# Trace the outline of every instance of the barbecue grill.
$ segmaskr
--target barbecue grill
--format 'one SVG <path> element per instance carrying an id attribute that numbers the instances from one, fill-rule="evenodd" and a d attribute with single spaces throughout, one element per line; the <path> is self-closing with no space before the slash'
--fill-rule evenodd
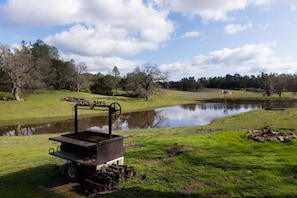
<path id="1" fill-rule="evenodd" d="M 48 138 L 50 140 L 60 142 L 61 144 L 56 150 L 52 147 L 49 151 L 49 154 L 67 160 L 63 169 L 67 177 L 71 181 L 76 181 L 81 173 L 88 172 L 86 173 L 94 172 L 106 165 L 112 164 L 123 165 L 124 157 L 123 136 L 112 134 L 112 121 L 118 118 L 121 113 L 121 106 L 116 102 L 106 105 L 105 102 L 99 101 L 94 101 L 92 104 L 85 100 L 79 100 L 74 107 L 74 132 L 65 134 L 55 137 Z M 78 132 L 78 109 L 108 111 L 108 117 L 109 133 L 88 131 Z"/>

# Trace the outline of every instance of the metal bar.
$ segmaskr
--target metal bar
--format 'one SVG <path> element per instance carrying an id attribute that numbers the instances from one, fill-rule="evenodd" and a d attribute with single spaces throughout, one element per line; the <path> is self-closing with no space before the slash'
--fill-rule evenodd
<path id="1" fill-rule="evenodd" d="M 75 123 L 74 121 L 75 125 L 75 133 L 78 133 L 78 114 L 77 116 L 78 112 L 77 114 L 78 109 L 77 111 L 78 108 L 76 107 L 79 105 L 75 105 L 74 107 L 75 115 Z"/>
<path id="2" fill-rule="evenodd" d="M 98 107 L 102 109 L 98 109 L 96 110 L 106 111 L 108 111 L 101 108 L 108 108 L 109 116 L 108 114 L 109 121 L 108 119 L 109 131 L 109 139 L 113 138 L 112 137 L 112 122 L 113 118 L 112 115 L 115 114 L 114 119 L 118 118 L 121 112 L 121 108 L 118 103 L 115 102 L 109 105 L 106 105 L 105 102 L 95 101 L 91 105 L 88 101 L 82 100 L 81 100 L 74 106 L 75 116 L 75 133 L 79 133 L 78 130 L 78 109 L 86 109 L 82 107 L 88 107 L 92 110 L 96 108 L 94 107 Z M 117 111 L 119 111 L 118 115 L 117 116 Z M 118 107 L 119 109 L 119 110 L 117 109 Z"/>
<path id="3" fill-rule="evenodd" d="M 51 140 L 63 143 L 72 144 L 80 146 L 84 148 L 89 148 L 96 147 L 96 146 L 98 143 L 87 141 L 82 140 L 75 138 L 75 136 L 71 137 L 73 138 L 64 136 L 61 135 L 61 136 L 49 138 Z"/>
<path id="4" fill-rule="evenodd" d="M 112 114 L 111 110 L 112 112 L 112 108 L 113 107 L 109 106 L 109 139 L 113 138 L 112 137 L 112 131 L 111 133 L 112 129 Z"/>

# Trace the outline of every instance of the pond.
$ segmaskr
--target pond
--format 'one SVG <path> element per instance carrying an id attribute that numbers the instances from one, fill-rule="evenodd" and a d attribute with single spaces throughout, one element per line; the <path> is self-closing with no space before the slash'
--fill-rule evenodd
<path id="1" fill-rule="evenodd" d="M 279 106 L 288 107 L 297 106 L 297 102 L 295 101 L 282 102 L 278 101 L 270 102 L 272 101 L 230 101 L 226 102 L 222 101 L 208 101 L 195 104 L 182 105 L 162 108 L 160 108 L 153 110 L 140 112 L 128 113 L 121 115 L 119 119 L 113 122 L 112 126 L 113 130 L 145 129 L 149 128 L 166 127 L 198 126 L 207 125 L 214 119 L 230 115 L 238 114 L 252 110 L 260 109 L 269 106 Z M 0 135 L 5 136 L 18 136 L 40 134 L 57 133 L 70 132 L 74 131 L 74 119 L 70 119 L 57 122 L 41 124 L 27 124 L 10 126 L 0 127 Z M 94 117 L 85 117 L 79 118 L 78 124 L 79 122 L 78 130 L 83 131 L 87 130 L 108 132 L 108 116 L 96 116 Z"/>

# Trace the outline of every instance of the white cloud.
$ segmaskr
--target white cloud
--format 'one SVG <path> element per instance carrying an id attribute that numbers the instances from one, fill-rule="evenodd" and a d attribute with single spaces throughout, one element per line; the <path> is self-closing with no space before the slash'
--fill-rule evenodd
<path id="1" fill-rule="evenodd" d="M 180 12 L 191 17 L 200 16 L 203 22 L 214 21 L 225 21 L 233 19 L 230 15 L 233 11 L 242 10 L 246 8 L 247 6 L 252 5 L 262 6 L 269 5 L 277 3 L 288 3 L 293 9 L 296 3 L 295 0 L 285 0 L 287 1 L 281 0 L 213 0 L 209 1 L 203 0 L 154 0 L 155 4 L 156 4 L 160 7 L 164 7 L 170 11 Z"/>
<path id="2" fill-rule="evenodd" d="M 104 1 L 90 0 L 86 2 L 79 0 L 53 0 L 49 1 L 41 0 L 31 0 L 26 2 L 19 0 L 10 0 L 2 9 L 7 15 L 7 19 L 8 23 L 21 26 L 53 26 L 66 25 L 70 28 L 49 36 L 45 40 L 46 43 L 53 45 L 60 49 L 65 53 L 76 53 L 85 55 L 106 56 L 125 56 L 134 55 L 144 50 L 157 50 L 161 44 L 169 39 L 174 29 L 174 23 L 167 19 L 167 12 L 155 9 L 148 4 L 144 4 L 141 0 L 126 1 L 112 0 Z"/>
<path id="3" fill-rule="evenodd" d="M 85 1 L 81 0 L 8 0 L 7 3 L 1 4 L 0 10 L 2 21 L 11 26 L 40 27 L 58 27 L 52 35 L 47 36 L 44 40 L 47 44 L 54 45 L 62 52 L 65 59 L 73 59 L 77 62 L 83 61 L 87 63 L 90 71 L 95 73 L 99 71 L 106 73 L 116 65 L 125 73 L 130 72 L 137 66 L 141 65 L 143 61 L 129 61 L 122 57 L 135 55 L 146 50 L 157 50 L 161 46 L 168 48 L 172 44 L 168 42 L 177 27 L 175 23 L 169 19 L 169 13 L 181 13 L 189 17 L 200 16 L 203 22 L 216 21 L 226 21 L 234 19 L 238 10 L 242 10 L 251 5 L 262 6 L 268 6 L 278 3 L 287 4 L 292 11 L 296 11 L 296 0 L 191 0 L 92 0 Z M 172 73 L 171 76 L 194 76 L 210 68 L 233 68 L 234 72 L 256 73 L 262 68 L 274 72 L 292 72 L 297 67 L 295 62 L 288 58 L 276 57 L 272 48 L 276 43 L 249 44 L 234 49 L 226 48 L 208 53 L 210 54 L 196 56 L 191 64 L 180 62 L 160 65 L 160 69 L 164 72 Z M 254 25 L 250 22 L 246 24 L 231 24 L 225 27 L 225 33 L 234 34 L 250 28 Z M 198 30 L 184 33 L 183 38 L 196 37 L 202 34 Z"/>
<path id="4" fill-rule="evenodd" d="M 181 37 L 184 38 L 188 38 L 197 37 L 202 34 L 198 31 L 190 31 L 192 32 L 187 32 Z"/>
<path id="5" fill-rule="evenodd" d="M 230 24 L 226 26 L 225 27 L 225 32 L 228 34 L 235 34 L 243 31 L 252 27 L 254 25 L 250 22 L 248 22 L 248 23 L 244 25 L 238 24 Z"/>
<path id="6" fill-rule="evenodd" d="M 43 26 L 62 25 L 68 24 L 81 21 L 80 20 L 81 15 L 79 14 L 82 6 L 82 2 L 78 0 L 62 0 L 64 1 L 56 0 L 52 0 L 48 1 L 42 0 L 29 0 L 24 2 L 23 0 L 10 0 L 2 7 L 1 11 L 5 14 L 9 23 L 20 26 L 34 26 L 39 25 Z"/>
<path id="7" fill-rule="evenodd" d="M 226 48 L 209 53 L 209 55 L 200 55 L 195 58 L 195 64 L 201 66 L 208 68 L 213 67 L 233 68 L 235 72 L 246 74 L 255 74 L 262 70 L 266 70 L 267 72 L 284 73 L 296 73 L 297 62 L 290 59 L 286 57 L 277 57 L 271 48 L 277 44 L 274 42 L 266 42 L 268 43 L 252 44 L 248 44 L 241 47 L 236 48 L 232 49 Z"/>
<path id="8" fill-rule="evenodd" d="M 188 77 L 197 76 L 202 70 L 203 69 L 193 63 L 181 62 L 177 62 L 175 63 L 165 64 L 161 64 L 159 67 L 160 71 L 164 73 L 168 73 L 169 74 L 169 78 L 175 80 L 179 80 L 184 77 Z"/>
<path id="9" fill-rule="evenodd" d="M 103 26 L 97 25 L 96 27 L 88 26 L 76 25 L 72 27 L 67 31 L 64 31 L 53 36 L 50 36 L 45 39 L 45 42 L 59 47 L 62 51 L 84 55 L 91 56 L 124 56 L 133 55 L 140 52 L 145 49 L 154 50 L 158 48 L 159 44 L 158 42 L 150 41 L 149 40 L 145 41 L 143 39 L 129 36 L 129 33 L 126 29 L 122 28 Z"/>
<path id="10" fill-rule="evenodd" d="M 247 4 L 247 0 L 215 0 L 211 1 L 197 0 L 163 0 L 167 3 L 163 3 L 163 5 L 166 5 L 169 10 L 175 11 L 183 13 L 192 17 L 193 16 L 198 15 L 204 20 L 202 21 L 217 20 L 226 20 L 229 18 L 227 15 L 228 12 L 233 10 L 244 9 Z"/>
<path id="11" fill-rule="evenodd" d="M 243 46 L 236 48 L 231 49 L 227 48 L 210 52 L 208 55 L 199 55 L 195 57 L 193 63 L 175 63 L 159 65 L 162 72 L 166 71 L 170 72 L 172 77 L 179 76 L 197 76 L 203 72 L 205 72 L 208 70 L 220 70 L 227 74 L 226 72 L 230 71 L 244 75 L 259 74 L 259 72 L 264 70 L 270 73 L 296 73 L 297 62 L 287 57 L 277 57 L 271 48 L 277 44 L 274 42 L 266 42 L 268 43 L 251 44 L 247 44 Z"/>
<path id="12" fill-rule="evenodd" d="M 290 3 L 290 7 L 291 11 L 296 12 L 296 5 L 292 3 L 291 5 Z"/>
<path id="13" fill-rule="evenodd" d="M 65 60 L 69 60 L 74 59 L 77 64 L 81 62 L 85 62 L 86 63 L 88 68 L 88 72 L 93 73 L 98 73 L 99 70 L 102 74 L 107 74 L 112 71 L 113 67 L 117 66 L 120 72 L 121 76 L 123 76 L 132 71 L 138 66 L 142 66 L 145 62 L 141 61 L 132 61 L 124 59 L 117 57 L 98 57 L 82 56 L 75 54 L 62 54 L 62 58 Z"/>

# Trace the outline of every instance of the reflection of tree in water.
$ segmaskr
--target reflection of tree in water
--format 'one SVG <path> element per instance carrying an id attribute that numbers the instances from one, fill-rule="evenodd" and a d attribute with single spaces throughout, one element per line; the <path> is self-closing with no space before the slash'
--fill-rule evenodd
<path id="1" fill-rule="evenodd" d="M 152 128 L 161 126 L 161 124 L 164 118 L 161 113 L 163 111 L 159 111 L 151 110 L 149 111 L 139 112 L 131 113 L 125 116 L 126 115 L 121 116 L 121 123 L 127 123 L 129 129 L 148 128 Z"/>
<path id="2" fill-rule="evenodd" d="M 5 128 L 6 131 L 4 132 L 0 131 L 1 135 L 10 136 L 20 136 L 33 135 L 35 132 L 35 127 L 25 126 L 21 127 L 23 126 L 21 124 L 14 126 Z"/>
<path id="3" fill-rule="evenodd" d="M 155 118 L 153 126 L 153 127 L 157 128 L 155 127 L 161 127 L 163 122 L 167 119 L 166 118 L 164 111 L 163 113 L 163 110 L 160 110 L 156 112 Z"/>
<path id="4" fill-rule="evenodd" d="M 15 126 L 4 127 L 0 127 L 0 133 L 1 135 L 12 136 L 20 136 L 31 135 L 40 134 L 59 133 L 70 132 L 74 131 L 74 120 L 70 119 L 71 120 L 66 120 L 58 122 L 49 123 L 43 124 L 28 124 L 24 125 L 20 124 Z"/>
<path id="5" fill-rule="evenodd" d="M 180 106 L 181 108 L 186 110 L 195 111 L 197 106 L 197 104 L 185 104 L 187 105 L 182 105 Z"/>
<path id="6" fill-rule="evenodd" d="M 35 125 L 20 125 L 5 127 L 0 127 L 0 135 L 11 136 L 19 136 L 39 134 L 59 133 L 70 132 L 74 132 L 74 119 L 70 119 L 64 121 Z M 144 128 L 148 128 L 157 127 L 161 125 L 162 121 L 162 117 L 159 112 L 152 110 L 150 111 L 140 112 L 125 114 L 127 115 L 123 115 L 118 119 L 113 121 L 112 126 L 113 130 L 121 130 L 125 124 L 130 128 L 127 129 Z M 78 131 L 82 131 L 91 130 L 108 132 L 108 116 L 98 116 L 94 117 L 82 117 L 78 119 Z"/>
<path id="7" fill-rule="evenodd" d="M 211 101 L 188 105 L 183 105 L 180 107 L 173 107 L 173 109 L 162 108 L 162 110 L 154 110 L 142 112 L 128 113 L 123 115 L 117 120 L 113 120 L 113 124 L 112 126 L 113 130 L 122 130 L 159 127 L 166 127 L 164 122 L 170 120 L 170 116 L 166 116 L 166 113 L 170 112 L 172 113 L 176 112 L 180 113 L 180 108 L 184 109 L 184 111 L 191 111 L 204 110 L 202 111 L 215 110 L 213 111 L 208 111 L 212 114 L 216 114 L 220 111 L 225 113 L 232 114 L 234 110 L 263 108 L 269 106 L 281 106 L 286 107 L 297 106 L 297 101 L 283 101 L 279 100 L 273 101 L 269 100 L 265 101 L 234 101 L 228 100 L 228 104 L 224 104 L 224 100 L 219 101 Z M 71 119 L 62 121 L 43 124 L 24 124 L 0 127 L 0 135 L 9 136 L 17 136 L 41 134 L 57 133 L 74 132 L 74 118 Z M 108 116 L 84 117 L 79 117 L 78 126 L 79 131 L 91 130 L 108 132 Z M 224 112 L 226 105 L 228 112 Z M 169 124 L 166 126 L 170 126 L 170 122 Z"/>
<path id="8" fill-rule="evenodd" d="M 262 108 L 264 108 L 274 106 L 289 107 L 293 107 L 297 106 L 297 102 L 296 101 L 284 100 L 264 100 L 266 101 L 261 101 Z"/>
<path id="9" fill-rule="evenodd" d="M 201 103 L 203 104 L 199 104 L 197 105 L 199 109 L 206 110 L 214 109 L 215 110 L 223 110 L 225 109 L 225 105 L 222 103 Z"/>
<path id="10" fill-rule="evenodd" d="M 129 116 L 125 117 L 123 115 L 123 121 L 128 123 L 129 129 L 146 128 L 148 128 L 153 127 L 154 119 L 156 112 L 153 110 L 149 111 L 139 112 L 131 113 Z"/>

